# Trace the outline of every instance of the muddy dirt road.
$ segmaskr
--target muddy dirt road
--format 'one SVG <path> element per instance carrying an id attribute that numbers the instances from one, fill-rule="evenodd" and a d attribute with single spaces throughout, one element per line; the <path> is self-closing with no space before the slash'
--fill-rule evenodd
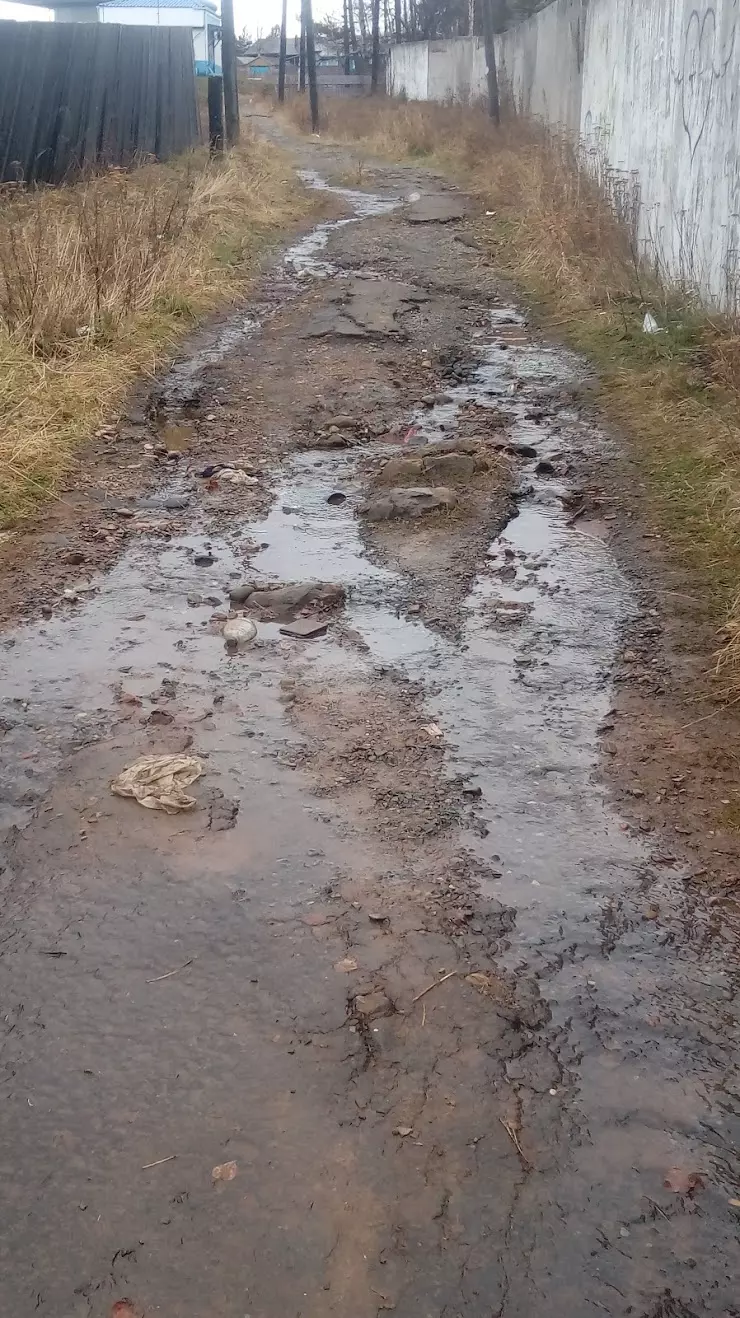
<path id="1" fill-rule="evenodd" d="M 658 614 L 617 561 L 587 488 L 614 459 L 614 444 L 593 420 L 584 363 L 540 339 L 479 257 L 460 197 L 429 174 L 377 166 L 361 191 L 340 182 L 328 199 L 335 212 L 275 263 L 252 306 L 196 338 L 191 351 L 89 458 L 84 480 L 15 553 L 5 610 L 26 618 L 2 636 L 2 1205 L 0 1309 L 15 1318 L 327 1318 L 494 1318 L 737 1315 L 739 1206 L 736 968 L 713 906 L 696 896 L 696 864 L 647 825 L 621 815 L 598 758 L 615 727 L 613 675 L 625 628 L 653 634 Z M 168 815 L 111 794 L 110 781 L 144 754 L 198 757 L 194 810 Z M 294 148 L 308 185 L 323 188 L 352 169 L 352 154 L 316 144 Z M 225 644 L 228 619 L 256 624 L 251 644 Z M 676 811 L 686 785 L 673 770 Z"/>

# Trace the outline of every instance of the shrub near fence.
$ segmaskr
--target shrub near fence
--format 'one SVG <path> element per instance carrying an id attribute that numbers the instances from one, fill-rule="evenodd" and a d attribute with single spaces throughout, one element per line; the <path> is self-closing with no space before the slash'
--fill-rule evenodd
<path id="1" fill-rule="evenodd" d="M 187 28 L 157 28 L 88 23 L 19 23 L 0 20 L 0 181 L 59 182 L 79 171 L 101 165 L 126 165 L 142 155 L 166 159 L 199 141 L 191 29 Z"/>

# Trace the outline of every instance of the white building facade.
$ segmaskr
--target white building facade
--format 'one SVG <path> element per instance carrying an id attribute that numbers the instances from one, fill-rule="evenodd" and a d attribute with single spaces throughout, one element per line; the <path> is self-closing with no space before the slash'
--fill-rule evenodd
<path id="1" fill-rule="evenodd" d="M 221 20 L 215 3 L 211 0 L 198 0 L 198 3 L 187 4 L 180 0 L 152 0 L 151 4 L 144 0 L 107 0 L 96 7 L 99 22 L 144 26 L 184 26 L 192 28 L 195 69 L 197 75 L 221 75 Z"/>

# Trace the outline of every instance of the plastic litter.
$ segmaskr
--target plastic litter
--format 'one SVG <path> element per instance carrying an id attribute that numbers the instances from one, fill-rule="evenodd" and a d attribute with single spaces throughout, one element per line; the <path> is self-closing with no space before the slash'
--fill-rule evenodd
<path id="1" fill-rule="evenodd" d="M 185 793 L 186 789 L 204 773 L 204 765 L 198 757 L 179 754 L 143 756 L 111 781 L 111 791 L 118 796 L 134 799 L 145 808 L 160 810 L 170 814 L 193 809 L 197 800 Z"/>
<path id="2" fill-rule="evenodd" d="M 651 334 L 661 332 L 661 328 L 656 320 L 650 312 L 646 312 L 643 322 L 643 332 Z"/>
<path id="3" fill-rule="evenodd" d="M 226 642 L 232 645 L 241 645 L 245 646 L 251 644 L 257 636 L 257 626 L 252 620 L 242 615 L 235 618 L 230 619 L 224 624 L 223 635 Z"/>

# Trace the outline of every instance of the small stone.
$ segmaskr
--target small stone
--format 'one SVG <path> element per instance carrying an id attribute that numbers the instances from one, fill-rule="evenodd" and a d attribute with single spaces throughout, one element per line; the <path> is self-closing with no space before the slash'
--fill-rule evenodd
<path id="1" fill-rule="evenodd" d="M 392 1009 L 390 1001 L 382 991 L 378 990 L 370 993 L 356 996 L 354 1000 L 354 1006 L 357 1014 L 367 1019 L 377 1016 L 390 1014 Z"/>

